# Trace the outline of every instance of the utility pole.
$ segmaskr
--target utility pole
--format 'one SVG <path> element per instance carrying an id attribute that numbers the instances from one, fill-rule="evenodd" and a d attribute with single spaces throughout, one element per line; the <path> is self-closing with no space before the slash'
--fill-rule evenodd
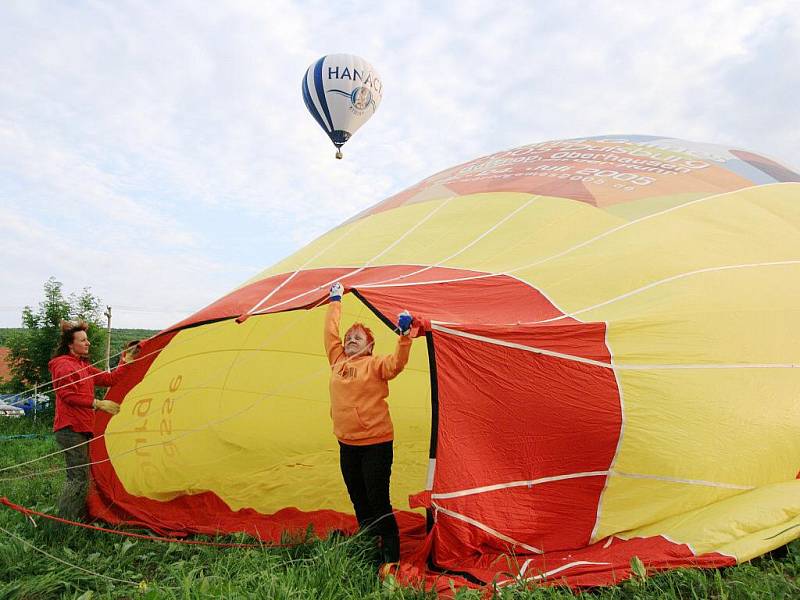
<path id="1" fill-rule="evenodd" d="M 105 361 L 106 371 L 110 370 L 110 356 L 111 334 L 111 325 L 112 307 L 107 305 L 107 309 L 104 314 L 107 318 L 107 337 L 106 350 Z"/>

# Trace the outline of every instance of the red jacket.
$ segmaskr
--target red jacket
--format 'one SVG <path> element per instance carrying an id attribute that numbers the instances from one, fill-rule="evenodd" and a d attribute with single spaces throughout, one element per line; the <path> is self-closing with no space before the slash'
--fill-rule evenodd
<path id="1" fill-rule="evenodd" d="M 94 412 L 92 408 L 95 386 L 109 387 L 116 383 L 127 369 L 122 365 L 112 372 L 102 371 L 83 360 L 71 354 L 56 356 L 48 364 L 56 394 L 56 405 L 53 432 L 69 426 L 76 432 L 92 433 L 94 429 Z"/>

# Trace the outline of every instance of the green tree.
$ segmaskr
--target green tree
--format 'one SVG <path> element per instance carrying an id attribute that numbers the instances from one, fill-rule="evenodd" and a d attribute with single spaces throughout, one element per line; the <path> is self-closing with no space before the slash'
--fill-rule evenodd
<path id="1" fill-rule="evenodd" d="M 7 341 L 9 352 L 8 360 L 12 379 L 6 387 L 13 392 L 25 391 L 33 386 L 47 383 L 51 379 L 47 366 L 59 341 L 61 320 L 70 320 L 81 319 L 89 323 L 88 336 L 91 343 L 89 360 L 94 363 L 100 360 L 104 355 L 106 333 L 101 323 L 101 300 L 93 295 L 88 287 L 83 288 L 82 292 L 65 297 L 62 283 L 51 277 L 43 286 L 44 298 L 35 310 L 30 306 L 25 306 L 22 312 L 22 330 L 12 333 Z"/>

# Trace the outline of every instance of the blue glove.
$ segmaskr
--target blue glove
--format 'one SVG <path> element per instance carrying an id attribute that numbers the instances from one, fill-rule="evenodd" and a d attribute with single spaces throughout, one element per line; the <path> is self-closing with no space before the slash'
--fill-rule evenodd
<path id="1" fill-rule="evenodd" d="M 330 287 L 329 300 L 332 301 L 341 301 L 342 296 L 344 292 L 344 288 L 340 282 L 336 282 Z"/>
<path id="2" fill-rule="evenodd" d="M 398 317 L 398 327 L 402 335 L 408 334 L 413 321 L 412 315 L 406 310 L 401 313 Z"/>

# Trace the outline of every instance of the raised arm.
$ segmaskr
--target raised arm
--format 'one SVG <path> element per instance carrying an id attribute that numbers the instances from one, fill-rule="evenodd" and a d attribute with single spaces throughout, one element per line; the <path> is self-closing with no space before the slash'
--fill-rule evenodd
<path id="1" fill-rule="evenodd" d="M 344 349 L 341 341 L 340 334 L 341 302 L 341 295 L 343 291 L 341 284 L 336 283 L 331 289 L 329 306 L 327 310 L 324 328 L 324 344 L 329 363 L 332 365 L 344 356 Z"/>
<path id="2" fill-rule="evenodd" d="M 392 379 L 398 375 L 404 368 L 408 362 L 412 341 L 409 335 L 405 334 L 399 336 L 396 347 L 395 352 L 390 355 L 375 357 L 378 362 L 378 367 L 381 378 L 388 380 Z"/>
<path id="3" fill-rule="evenodd" d="M 400 334 L 394 354 L 382 357 L 378 357 L 379 365 L 379 372 L 382 378 L 388 380 L 392 379 L 398 375 L 404 368 L 408 361 L 410 352 L 411 342 L 410 331 L 413 320 L 412 315 L 407 311 L 403 311 L 398 317 L 398 323 L 397 328 L 400 332 Z"/>

